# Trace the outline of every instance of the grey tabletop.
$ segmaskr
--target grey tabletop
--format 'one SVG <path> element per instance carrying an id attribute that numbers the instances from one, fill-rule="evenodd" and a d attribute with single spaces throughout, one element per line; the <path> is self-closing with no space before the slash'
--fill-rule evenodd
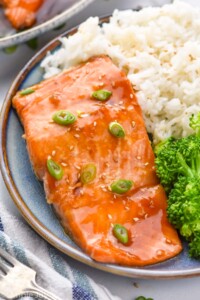
<path id="1" fill-rule="evenodd" d="M 124 300 L 133 300 L 140 295 L 153 298 L 155 300 L 171 300 L 182 299 L 186 300 L 195 299 L 200 299 L 200 293 L 199 284 L 200 280 L 198 277 L 193 278 L 166 280 L 146 280 L 122 277 L 114 275 L 94 269 L 72 259 L 68 257 L 67 259 L 70 264 L 93 278 L 96 282 L 105 286 L 114 294 L 120 297 Z M 119 0 L 96 0 L 80 13 L 69 20 L 64 28 L 59 31 L 52 31 L 44 35 L 39 38 L 39 44 L 38 48 L 40 48 L 53 38 L 66 29 L 66 30 L 80 23 L 90 16 L 98 16 L 110 14 L 115 8 L 124 9 L 141 5 L 161 5 L 168 1 L 162 0 L 141 0 L 127 0 L 123 1 Z M 16 52 L 11 55 L 6 54 L 2 51 L 0 51 L 0 105 L 2 105 L 7 91 L 16 75 L 25 64 L 36 52 L 32 50 L 25 45 L 22 45 L 17 48 Z M 0 181 L 1 199 L 12 213 L 20 218 L 21 217 L 10 196 L 0 174 Z M 184 0 L 197 6 L 199 0 Z"/>

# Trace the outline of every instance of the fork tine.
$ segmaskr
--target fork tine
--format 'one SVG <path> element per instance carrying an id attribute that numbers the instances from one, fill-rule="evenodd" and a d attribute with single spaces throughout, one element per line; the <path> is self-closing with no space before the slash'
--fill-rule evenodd
<path id="1" fill-rule="evenodd" d="M 2 257 L 12 265 L 15 266 L 13 265 L 19 264 L 19 261 L 14 258 L 6 252 L 1 248 L 0 249 L 0 256 Z"/>
<path id="2" fill-rule="evenodd" d="M 1 261 L 0 262 L 0 270 L 1 270 L 6 274 L 9 272 L 10 268 L 8 265 L 5 265 L 7 264 Z"/>

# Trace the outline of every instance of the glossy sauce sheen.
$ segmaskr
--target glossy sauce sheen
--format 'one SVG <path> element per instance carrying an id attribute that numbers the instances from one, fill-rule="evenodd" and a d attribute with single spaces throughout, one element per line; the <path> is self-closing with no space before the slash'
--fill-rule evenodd
<path id="1" fill-rule="evenodd" d="M 36 19 L 36 14 L 39 9 L 43 3 L 45 1 L 43 0 L 0 0 L 0 5 L 3 5 L 5 8 L 5 15 L 12 25 L 15 28 L 19 30 L 24 29 L 30 27 L 35 23 Z"/>
<path id="2" fill-rule="evenodd" d="M 24 126 L 29 154 L 35 172 L 39 179 L 44 181 L 44 186 L 48 202 L 52 204 L 60 217 L 62 224 L 80 247 L 94 259 L 101 262 L 140 266 L 160 262 L 176 255 L 183 249 L 176 232 L 168 222 L 166 216 L 166 195 L 155 174 L 154 155 L 146 131 L 141 111 L 131 85 L 124 73 L 119 70 L 108 57 L 93 57 L 86 63 L 61 73 L 32 87 L 36 92 L 26 96 L 21 96 L 19 92 L 13 99 L 13 104 L 17 111 Z M 72 125 L 65 127 L 52 122 L 52 116 L 56 111 L 65 109 L 77 115 L 77 121 Z M 124 195 L 116 195 L 109 190 L 110 184 L 117 179 L 122 179 L 134 180 L 134 187 Z M 88 184 L 82 185 L 79 179 L 81 168 L 88 163 L 94 163 L 97 168 L 97 174 L 95 180 Z M 48 156 L 63 167 L 64 173 L 63 179 L 56 181 L 48 172 L 46 164 Z M 114 237 L 112 228 L 114 224 L 120 224 L 128 228 L 129 243 L 125 245 L 121 243 Z M 113 121 L 117 121 L 122 125 L 126 132 L 125 138 L 117 138 L 111 135 L 108 130 L 108 124 Z M 105 89 L 113 92 L 109 100 L 101 102 L 92 98 L 91 94 L 98 89 Z"/>

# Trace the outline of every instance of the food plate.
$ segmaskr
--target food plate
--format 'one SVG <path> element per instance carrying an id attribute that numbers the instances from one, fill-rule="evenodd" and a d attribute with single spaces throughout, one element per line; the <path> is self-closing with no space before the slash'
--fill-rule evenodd
<path id="1" fill-rule="evenodd" d="M 2 8 L 0 8 L 0 48 L 2 48 L 21 43 L 31 39 L 44 33 L 45 32 L 62 25 L 71 17 L 83 9 L 87 5 L 93 1 L 93 0 L 60 0 L 56 1 L 52 0 L 48 0 L 43 5 L 39 11 L 36 24 L 29 29 L 17 32 L 10 24 L 5 17 Z"/>
<path id="2" fill-rule="evenodd" d="M 75 259 L 93 267 L 112 273 L 124 276 L 132 277 L 151 278 L 171 278 L 186 277 L 200 275 L 200 262 L 189 257 L 188 254 L 187 244 L 184 244 L 184 249 L 181 254 L 165 262 L 150 266 L 137 268 L 135 267 L 126 267 L 109 264 L 98 263 L 93 260 L 87 255 L 66 235 L 54 214 L 50 206 L 46 203 L 45 196 L 42 184 L 38 181 L 33 172 L 31 166 L 26 148 L 26 144 L 24 139 L 22 139 L 23 129 L 21 124 L 15 112 L 11 106 L 11 100 L 16 91 L 41 81 L 42 77 L 42 71 L 40 67 L 40 63 L 44 58 L 48 51 L 53 51 L 60 46 L 59 37 L 51 42 L 38 53 L 31 60 L 18 75 L 10 89 L 3 105 L 0 123 L 1 128 L 0 137 L 0 160 L 2 173 L 8 189 L 16 205 L 23 216 L 36 232 L 38 232 L 42 237 L 59 250 Z M 75 28 L 62 35 L 64 36 L 73 34 L 78 30 Z M 101 23 L 108 21 L 108 18 L 102 18 Z"/>

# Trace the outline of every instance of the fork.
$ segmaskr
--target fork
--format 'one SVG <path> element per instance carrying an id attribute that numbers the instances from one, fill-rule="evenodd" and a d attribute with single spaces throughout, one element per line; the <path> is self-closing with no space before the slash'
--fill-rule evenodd
<path id="1" fill-rule="evenodd" d="M 35 280 L 36 272 L 32 269 L 21 263 L 2 249 L 0 249 L 0 270 L 3 272 L 0 275 L 0 295 L 5 299 L 9 300 L 17 298 L 20 296 L 31 296 L 31 295 L 48 300 L 62 300 L 49 292 L 37 285 Z"/>

